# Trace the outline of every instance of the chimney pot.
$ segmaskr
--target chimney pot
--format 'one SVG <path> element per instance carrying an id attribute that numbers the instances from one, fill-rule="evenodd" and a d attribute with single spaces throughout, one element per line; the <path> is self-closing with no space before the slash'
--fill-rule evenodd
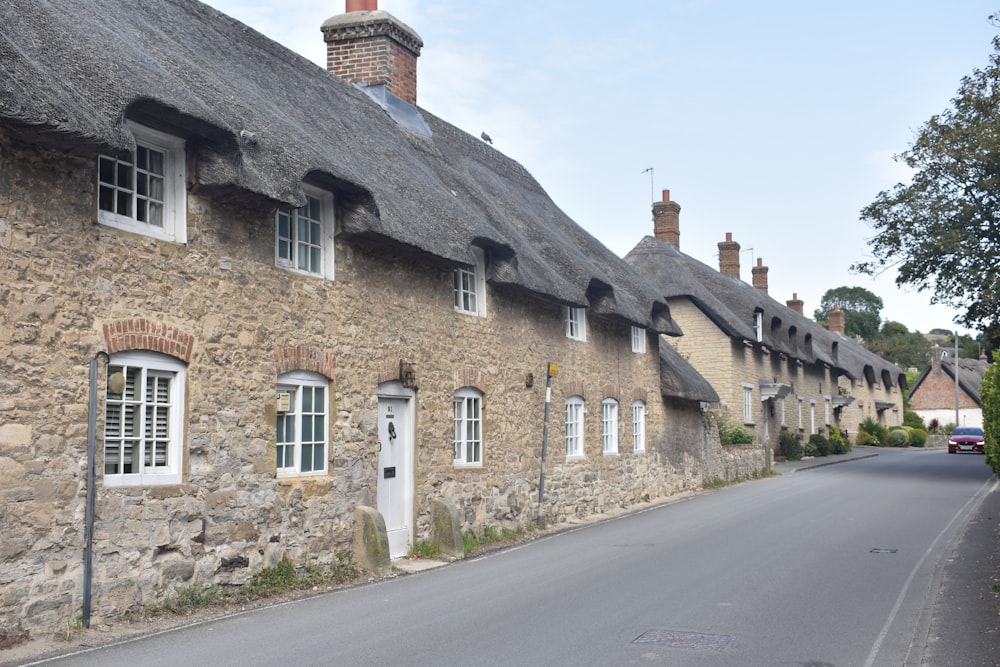
<path id="1" fill-rule="evenodd" d="M 346 0 L 346 13 L 349 13 L 359 11 L 377 11 L 377 0 Z"/>

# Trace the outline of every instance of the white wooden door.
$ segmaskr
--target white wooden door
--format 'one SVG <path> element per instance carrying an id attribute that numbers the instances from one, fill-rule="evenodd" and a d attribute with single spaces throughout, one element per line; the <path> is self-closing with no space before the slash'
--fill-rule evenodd
<path id="1" fill-rule="evenodd" d="M 379 446 L 377 492 L 377 509 L 383 517 L 387 531 L 391 558 L 398 558 L 407 555 L 411 544 L 413 489 L 413 436 L 412 401 L 407 397 L 380 395 L 378 402 L 378 430 Z"/>

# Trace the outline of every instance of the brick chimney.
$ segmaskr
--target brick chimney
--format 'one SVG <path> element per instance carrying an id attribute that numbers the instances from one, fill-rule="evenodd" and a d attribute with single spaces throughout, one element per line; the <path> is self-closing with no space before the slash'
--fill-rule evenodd
<path id="1" fill-rule="evenodd" d="M 805 314 L 804 313 L 804 302 L 798 298 L 797 293 L 793 293 L 793 299 L 786 301 L 787 307 L 801 315 Z"/>
<path id="2" fill-rule="evenodd" d="M 416 105 L 417 93 L 417 74 L 416 61 L 424 44 L 415 31 L 388 13 L 377 9 L 377 0 L 347 0 L 345 14 L 335 16 L 324 22 L 321 29 L 327 46 L 327 70 L 349 82 L 373 86 L 385 85 L 388 91 L 409 104 Z"/>
<path id="3" fill-rule="evenodd" d="M 740 247 L 739 243 L 732 241 L 732 232 L 726 232 L 726 241 L 718 243 L 719 255 L 719 269 L 721 273 L 731 278 L 740 279 Z"/>
<path id="4" fill-rule="evenodd" d="M 670 200 L 670 192 L 667 188 L 662 193 L 662 201 L 656 202 L 652 206 L 655 237 L 666 241 L 679 249 L 679 214 L 681 207 L 675 202 Z"/>
<path id="5" fill-rule="evenodd" d="M 768 291 L 768 281 L 767 277 L 768 271 L 768 267 L 762 265 L 762 258 L 757 258 L 756 266 L 752 267 L 752 285 L 766 294 Z"/>
<path id="6" fill-rule="evenodd" d="M 845 327 L 844 312 L 840 310 L 838 305 L 834 305 L 833 310 L 828 315 L 828 330 L 833 333 L 838 333 L 845 336 Z"/>

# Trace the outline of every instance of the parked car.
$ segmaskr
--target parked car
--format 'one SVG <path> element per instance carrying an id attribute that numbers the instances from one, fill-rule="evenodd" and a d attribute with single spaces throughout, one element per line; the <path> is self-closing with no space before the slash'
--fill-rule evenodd
<path id="1" fill-rule="evenodd" d="M 982 453 L 984 452 L 984 433 L 982 428 L 974 427 L 957 427 L 949 437 L 948 444 L 948 452 L 951 454 L 967 451 Z"/>

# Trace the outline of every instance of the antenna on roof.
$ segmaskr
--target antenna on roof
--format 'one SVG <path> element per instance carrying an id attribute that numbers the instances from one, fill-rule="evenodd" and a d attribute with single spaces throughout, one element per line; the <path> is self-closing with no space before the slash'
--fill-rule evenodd
<path id="1" fill-rule="evenodd" d="M 752 267 L 754 264 L 754 256 L 753 252 L 755 248 L 752 247 L 744 249 L 743 248 L 742 252 L 750 252 L 751 256 L 751 261 L 750 263 Z"/>
<path id="2" fill-rule="evenodd" d="M 640 172 L 644 174 L 649 172 L 650 176 L 651 203 L 655 203 L 654 187 L 653 180 L 654 171 L 654 167 L 650 167 Z"/>

